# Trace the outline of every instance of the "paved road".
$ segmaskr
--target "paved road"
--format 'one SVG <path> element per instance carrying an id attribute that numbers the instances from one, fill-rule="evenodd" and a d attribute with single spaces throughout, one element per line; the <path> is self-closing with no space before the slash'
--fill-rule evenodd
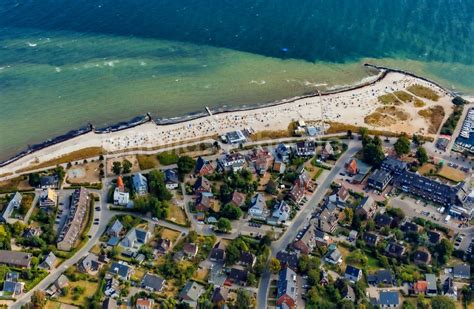
<path id="1" fill-rule="evenodd" d="M 329 189 L 332 182 L 335 177 L 340 171 L 344 167 L 344 163 L 352 156 L 361 149 L 360 142 L 352 140 L 349 144 L 348 150 L 344 153 L 327 176 L 315 191 L 309 201 L 294 219 L 291 225 L 282 237 L 277 241 L 273 242 L 271 246 L 272 256 L 276 256 L 276 253 L 286 248 L 295 238 L 301 227 L 308 223 L 313 212 L 322 200 L 327 190 Z M 267 296 L 271 278 L 271 274 L 267 269 L 262 275 L 257 296 L 258 308 L 263 309 L 267 308 Z"/>

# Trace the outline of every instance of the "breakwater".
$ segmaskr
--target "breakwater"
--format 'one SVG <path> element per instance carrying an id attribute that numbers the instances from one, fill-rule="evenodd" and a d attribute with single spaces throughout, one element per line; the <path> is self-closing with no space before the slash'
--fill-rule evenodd
<path id="1" fill-rule="evenodd" d="M 82 128 L 71 131 L 65 134 L 48 140 L 38 144 L 28 146 L 28 148 L 20 152 L 8 159 L 0 162 L 0 167 L 3 167 L 20 159 L 28 155 L 48 147 L 91 132 L 98 134 L 103 134 L 117 132 L 136 127 L 151 121 L 159 126 L 173 125 L 210 116 L 206 110 L 200 112 L 190 113 L 183 116 L 163 118 L 153 118 L 150 113 L 136 117 L 128 121 L 122 122 L 101 128 L 96 128 L 90 124 Z M 315 92 L 304 95 L 282 100 L 248 106 L 244 105 L 237 107 L 222 106 L 221 108 L 216 108 L 211 110 L 212 114 L 215 115 L 243 111 L 247 111 L 276 106 L 284 104 L 292 103 L 298 100 L 315 97 L 332 95 L 342 93 L 359 89 L 373 85 L 381 81 L 391 72 L 400 73 L 420 79 L 430 83 L 440 88 L 448 94 L 455 95 L 451 92 L 446 90 L 437 83 L 425 78 L 406 71 L 378 66 L 370 64 L 363 64 L 366 66 L 374 69 L 378 71 L 377 75 L 374 79 L 354 85 L 326 91 L 322 92 Z"/>

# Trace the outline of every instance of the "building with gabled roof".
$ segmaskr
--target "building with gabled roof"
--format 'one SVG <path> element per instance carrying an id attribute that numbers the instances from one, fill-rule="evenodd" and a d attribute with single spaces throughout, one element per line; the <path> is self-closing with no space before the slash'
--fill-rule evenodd
<path id="1" fill-rule="evenodd" d="M 205 292 L 205 290 L 202 286 L 197 283 L 193 281 L 188 281 L 185 285 L 183 289 L 181 291 L 179 295 L 179 299 L 183 302 L 187 303 L 191 308 L 196 308 L 199 297 Z"/>
<path id="2" fill-rule="evenodd" d="M 39 207 L 45 209 L 53 208 L 56 207 L 58 197 L 54 189 L 49 188 L 44 190 L 43 190 L 40 195 L 39 202 Z"/>
<path id="3" fill-rule="evenodd" d="M 3 222 L 7 222 L 9 220 L 12 213 L 14 209 L 19 209 L 21 205 L 22 197 L 20 193 L 18 192 L 16 192 L 7 205 L 4 210 L 0 218 Z"/>
<path id="4" fill-rule="evenodd" d="M 208 192 L 212 192 L 212 185 L 210 181 L 206 178 L 203 176 L 199 176 L 201 177 L 198 177 L 194 185 L 194 193 L 196 194 Z"/>
<path id="5" fill-rule="evenodd" d="M 194 171 L 194 174 L 200 176 L 206 176 L 214 173 L 215 171 L 215 166 L 211 163 L 200 156 L 197 160 L 196 163 Z"/>
<path id="6" fill-rule="evenodd" d="M 132 228 L 122 240 L 120 243 L 121 246 L 127 248 L 135 249 L 139 249 L 140 247 L 148 242 L 151 236 L 150 232 L 147 231 L 142 229 Z"/>
<path id="7" fill-rule="evenodd" d="M 137 195 L 144 195 L 148 193 L 148 181 L 146 177 L 140 173 L 137 173 L 132 176 L 132 182 L 134 190 Z"/>
<path id="8" fill-rule="evenodd" d="M 107 232 L 108 235 L 114 237 L 120 237 L 121 233 L 123 230 L 123 225 L 120 221 L 119 219 L 116 219 L 112 225 L 110 227 Z"/>
<path id="9" fill-rule="evenodd" d="M 73 249 L 76 243 L 80 236 L 86 220 L 86 214 L 87 214 L 90 201 L 89 192 L 83 187 L 74 191 L 72 195 L 70 208 L 68 216 L 59 234 L 57 241 L 57 249 L 64 251 L 69 251 Z"/>
<path id="10" fill-rule="evenodd" d="M 296 308 L 297 298 L 297 293 L 296 274 L 291 268 L 287 267 L 279 271 L 277 287 L 277 300 L 276 302 L 277 306 L 285 305 L 289 308 Z"/>

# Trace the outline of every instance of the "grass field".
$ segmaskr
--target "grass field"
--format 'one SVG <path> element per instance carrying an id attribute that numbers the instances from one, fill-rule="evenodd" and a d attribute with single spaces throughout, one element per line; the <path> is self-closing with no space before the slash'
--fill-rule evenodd
<path id="1" fill-rule="evenodd" d="M 425 109 L 419 111 L 418 114 L 423 117 L 427 120 L 429 124 L 428 133 L 432 134 L 436 134 L 441 125 L 444 118 L 445 114 L 444 110 L 442 106 L 437 105 L 429 108 Z"/>
<path id="2" fill-rule="evenodd" d="M 183 209 L 180 207 L 176 205 L 172 204 L 169 209 L 169 211 L 168 215 L 166 219 L 170 221 L 174 222 L 181 225 L 186 225 L 187 223 L 187 218 L 185 213 Z"/>
<path id="3" fill-rule="evenodd" d="M 143 170 L 151 169 L 157 167 L 159 164 L 157 157 L 154 155 L 137 155 L 137 158 L 139 166 L 140 169 Z"/>
<path id="4" fill-rule="evenodd" d="M 209 270 L 207 269 L 198 269 L 198 270 L 193 277 L 193 279 L 198 280 L 196 281 L 201 281 L 205 282 L 207 279 L 209 272 Z"/>
<path id="5" fill-rule="evenodd" d="M 167 228 L 163 228 L 163 229 L 160 233 L 160 237 L 163 238 L 170 239 L 172 242 L 174 244 L 180 235 L 181 234 L 179 231 L 173 230 Z"/>
<path id="6" fill-rule="evenodd" d="M 418 173 L 422 175 L 431 174 L 431 173 L 435 173 L 437 168 L 436 167 L 434 164 L 429 163 L 425 163 L 418 169 Z"/>
<path id="7" fill-rule="evenodd" d="M 454 182 L 460 182 L 464 180 L 467 176 L 466 174 L 459 170 L 445 165 L 445 166 L 442 167 L 438 173 L 438 175 L 446 179 L 450 180 Z"/>
<path id="8" fill-rule="evenodd" d="M 80 280 L 82 281 L 70 282 L 68 295 L 62 296 L 58 298 L 58 301 L 69 304 L 80 305 L 86 305 L 87 299 L 88 298 L 94 295 L 97 291 L 99 284 L 98 282 L 94 282 L 86 281 Z M 79 287 L 84 289 L 84 293 L 78 293 L 77 299 L 75 299 L 73 291 L 75 287 Z"/>
<path id="9" fill-rule="evenodd" d="M 438 101 L 438 100 L 440 96 L 433 90 L 427 87 L 417 84 L 416 84 L 407 88 L 408 91 L 419 97 L 425 98 L 434 101 Z"/>
<path id="10" fill-rule="evenodd" d="M 405 103 L 409 103 L 410 102 L 414 99 L 413 95 L 410 94 L 404 91 L 397 91 L 393 93 L 397 98 Z"/>
<path id="11" fill-rule="evenodd" d="M 378 97 L 378 100 L 381 104 L 388 105 L 400 103 L 399 102 L 397 98 L 394 94 L 390 93 L 388 94 L 382 95 Z"/>

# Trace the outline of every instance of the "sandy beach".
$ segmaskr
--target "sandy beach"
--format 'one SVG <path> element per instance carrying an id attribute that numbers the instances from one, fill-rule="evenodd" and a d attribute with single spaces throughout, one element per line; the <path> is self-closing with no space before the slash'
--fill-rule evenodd
<path id="1" fill-rule="evenodd" d="M 221 135 L 233 130 L 249 128 L 255 131 L 282 130 L 287 129 L 290 122 L 297 120 L 303 120 L 308 123 L 317 122 L 337 122 L 392 132 L 429 135 L 425 129 L 430 126 L 426 119 L 418 115 L 419 110 L 438 105 L 444 107 L 446 119 L 452 109 L 452 96 L 439 87 L 426 81 L 400 73 L 390 72 L 383 79 L 372 85 L 335 94 L 299 99 L 293 102 L 250 110 L 230 112 L 200 118 L 176 124 L 166 125 L 157 125 L 151 122 L 132 128 L 117 132 L 104 134 L 89 133 L 49 147 L 28 155 L 0 169 L 0 174 L 12 173 L 20 169 L 56 158 L 71 152 L 90 147 L 101 147 L 108 152 L 116 152 L 136 148 L 155 148 L 173 143 L 186 141 L 216 135 Z M 408 103 L 396 107 L 409 115 L 408 120 L 396 122 L 392 125 L 383 127 L 377 126 L 371 126 L 364 123 L 364 118 L 383 106 L 378 100 L 379 96 L 396 91 L 403 90 L 414 84 L 426 86 L 437 92 L 440 97 L 437 102 L 421 98 L 426 105 L 420 108 Z"/>

